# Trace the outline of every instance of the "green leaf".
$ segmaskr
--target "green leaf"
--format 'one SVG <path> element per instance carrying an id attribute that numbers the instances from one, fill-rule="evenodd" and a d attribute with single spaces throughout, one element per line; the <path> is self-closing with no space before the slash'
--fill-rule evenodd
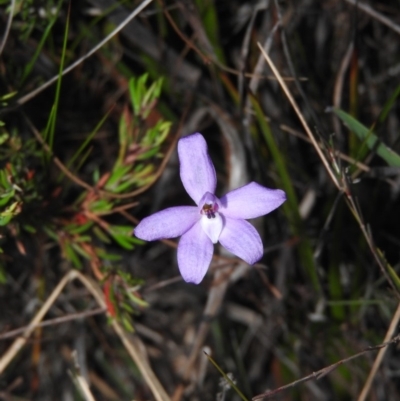
<path id="1" fill-rule="evenodd" d="M 131 169 L 131 168 L 130 164 L 129 166 L 119 166 L 115 168 L 107 182 L 105 188 L 108 190 L 113 190 L 117 186 L 119 182 L 124 176 L 128 174 Z"/>
<path id="2" fill-rule="evenodd" d="M 82 144 L 72 157 L 68 160 L 67 167 L 70 168 L 77 158 L 84 150 L 104 123 L 108 117 L 112 110 L 112 109 L 107 112 L 95 127 L 91 133 L 90 133 Z"/>
<path id="3" fill-rule="evenodd" d="M 107 236 L 99 227 L 95 226 L 94 225 L 93 230 L 92 228 L 93 232 L 97 237 L 99 239 L 103 242 L 109 244 L 107 243 L 111 243 L 110 239 Z"/>
<path id="4" fill-rule="evenodd" d="M 36 228 L 30 225 L 26 224 L 25 224 L 22 226 L 24 230 L 32 234 L 35 234 L 37 232 Z"/>
<path id="5" fill-rule="evenodd" d="M 78 256 L 70 244 L 66 243 L 65 243 L 63 247 L 64 253 L 65 251 L 65 256 L 70 260 L 77 269 L 81 269 L 82 265 L 80 260 Z"/>
<path id="6" fill-rule="evenodd" d="M 159 120 L 155 125 L 147 130 L 146 134 L 141 143 L 145 147 L 157 147 L 163 143 L 167 136 L 170 130 L 171 122 Z"/>
<path id="7" fill-rule="evenodd" d="M 400 278 L 395 270 L 387 261 L 383 253 L 380 249 L 377 249 L 377 252 L 383 264 L 392 280 L 398 292 L 400 293 Z"/>
<path id="8" fill-rule="evenodd" d="M 144 152 L 137 157 L 137 160 L 145 160 L 157 154 L 159 150 L 157 146 L 156 148 L 153 148 L 145 152 Z"/>
<path id="9" fill-rule="evenodd" d="M 121 260 L 122 256 L 120 255 L 107 253 L 101 248 L 95 248 L 97 256 L 102 259 L 104 260 L 111 261 L 117 261 Z"/>
<path id="10" fill-rule="evenodd" d="M 12 190 L 8 190 L 8 191 L 2 194 L 0 194 L 0 206 L 3 206 L 14 196 L 15 192 L 13 188 Z"/>
<path id="11" fill-rule="evenodd" d="M 5 284 L 7 280 L 6 279 L 6 274 L 4 266 L 0 261 L 0 284 Z M 1 251 L 0 253 L 2 253 Z"/>
<path id="12" fill-rule="evenodd" d="M 115 226 L 115 225 L 109 227 L 109 232 L 112 237 L 119 245 L 125 249 L 130 250 L 131 250 L 135 247 L 133 245 L 137 243 L 137 239 L 132 236 L 132 232 L 133 230 L 131 226 Z"/>
<path id="13" fill-rule="evenodd" d="M 11 189 L 13 188 L 11 182 L 10 184 L 8 177 L 8 173 L 5 171 L 7 170 L 0 170 L 0 185 L 5 189 Z"/>
<path id="14" fill-rule="evenodd" d="M 0 226 L 4 226 L 8 224 L 11 219 L 18 213 L 17 206 L 18 208 L 18 202 L 14 202 L 3 211 L 0 214 Z"/>
<path id="15" fill-rule="evenodd" d="M 129 82 L 129 89 L 131 97 L 132 106 L 134 111 L 134 114 L 138 116 L 140 114 L 143 94 L 144 94 L 144 86 L 147 80 L 148 74 L 143 74 L 139 79 L 135 79 L 133 76 Z"/>
<path id="16" fill-rule="evenodd" d="M 4 133 L 0 135 L 0 146 L 4 144 L 9 138 L 9 134 L 8 133 Z"/>
<path id="17" fill-rule="evenodd" d="M 2 213 L 0 215 L 0 226 L 5 226 L 9 223 L 13 216 L 11 215 L 6 215 Z"/>
<path id="18" fill-rule="evenodd" d="M 130 320 L 127 316 L 123 315 L 121 318 L 124 328 L 129 332 L 134 332 L 134 329 Z"/>
<path id="19" fill-rule="evenodd" d="M 100 177 L 100 172 L 98 168 L 96 168 L 93 172 L 93 182 L 96 183 L 99 181 Z"/>
<path id="20" fill-rule="evenodd" d="M 152 83 L 148 89 L 146 85 L 148 77 L 148 73 L 147 73 L 137 78 L 134 77 L 130 79 L 129 84 L 129 89 L 133 110 L 135 116 L 144 119 L 146 119 L 154 106 L 156 101 L 159 97 L 161 93 L 163 83 L 163 79 L 161 78 Z"/>
<path id="21" fill-rule="evenodd" d="M 47 39 L 51 33 L 52 28 L 59 16 L 59 12 L 62 2 L 61 0 L 57 5 L 57 10 L 53 17 L 49 22 L 39 42 L 35 47 L 35 51 L 33 56 L 29 62 L 26 65 L 24 69 L 23 74 L 21 78 L 21 85 L 25 81 L 33 69 L 37 60 L 42 52 L 42 51 Z"/>
<path id="22" fill-rule="evenodd" d="M 56 123 L 58 109 L 61 93 L 61 85 L 63 76 L 62 73 L 64 68 L 66 52 L 67 48 L 67 43 L 69 28 L 70 19 L 70 15 L 68 15 L 66 21 L 64 34 L 62 51 L 59 69 L 58 78 L 55 91 L 55 97 L 50 116 L 48 120 L 45 138 L 51 150 L 53 147 L 54 139 Z M 61 0 L 58 7 L 61 7 Z"/>
<path id="23" fill-rule="evenodd" d="M 83 236 L 75 237 L 74 240 L 76 243 L 87 242 L 85 243 L 90 243 L 91 241 L 91 237 L 89 235 L 85 235 Z"/>
<path id="24" fill-rule="evenodd" d="M 133 310 L 132 306 L 125 302 L 121 302 L 123 303 L 120 303 L 120 307 L 121 307 L 128 312 L 132 314 L 134 313 L 134 308 Z"/>
<path id="25" fill-rule="evenodd" d="M 117 234 L 111 234 L 111 235 L 116 242 L 123 248 L 127 250 L 133 250 L 134 248 L 134 247 L 126 236 Z"/>
<path id="26" fill-rule="evenodd" d="M 92 256 L 82 249 L 81 246 L 74 242 L 71 242 L 71 246 L 75 251 L 76 252 L 84 258 L 88 260 L 92 259 Z"/>
<path id="27" fill-rule="evenodd" d="M 65 230 L 69 233 L 73 235 L 76 234 L 80 234 L 84 232 L 90 228 L 93 224 L 92 220 L 82 225 L 72 224 L 65 226 Z"/>
<path id="28" fill-rule="evenodd" d="M 90 202 L 89 209 L 89 210 L 93 212 L 93 213 L 110 211 L 112 209 L 113 205 L 113 204 L 106 200 L 102 199 L 99 200 L 91 203 Z"/>
<path id="29" fill-rule="evenodd" d="M 59 237 L 57 233 L 50 228 L 46 226 L 43 226 L 43 229 L 48 236 L 52 239 L 57 242 L 59 241 Z"/>
<path id="30" fill-rule="evenodd" d="M 138 305 L 141 307 L 145 308 L 149 306 L 149 304 L 145 301 L 144 300 L 137 297 L 129 291 L 126 291 L 127 296 L 128 296 L 133 303 Z"/>
<path id="31" fill-rule="evenodd" d="M 18 92 L 17 91 L 13 91 L 13 92 L 8 93 L 1 96 L 0 99 L 1 102 L 4 102 L 15 96 Z"/>
<path id="32" fill-rule="evenodd" d="M 400 156 L 391 149 L 384 144 L 380 140 L 373 132 L 347 113 L 341 110 L 337 109 L 333 109 L 336 115 L 347 125 L 349 129 L 357 135 L 359 139 L 365 142 L 370 150 L 375 150 L 376 148 L 376 153 L 390 166 L 396 167 L 400 167 Z"/>
<path id="33" fill-rule="evenodd" d="M 196 0 L 196 3 L 203 21 L 203 25 L 206 32 L 208 38 L 219 61 L 225 63 L 223 48 L 220 45 L 218 31 L 219 33 L 219 27 L 218 23 L 219 19 L 217 13 L 216 5 L 214 1 Z"/>
<path id="34" fill-rule="evenodd" d="M 385 104 L 381 112 L 379 117 L 379 121 L 382 122 L 386 120 L 387 116 L 392 108 L 395 102 L 400 95 L 400 84 L 395 90 L 388 100 Z"/>
<path id="35" fill-rule="evenodd" d="M 136 183 L 136 177 L 134 176 L 132 176 L 131 179 L 121 184 L 116 188 L 115 188 L 114 192 L 116 193 L 120 193 L 130 189 L 130 187 L 134 186 Z"/>

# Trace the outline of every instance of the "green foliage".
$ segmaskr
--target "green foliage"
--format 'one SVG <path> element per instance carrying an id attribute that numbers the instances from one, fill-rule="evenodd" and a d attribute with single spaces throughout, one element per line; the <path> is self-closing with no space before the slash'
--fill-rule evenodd
<path id="1" fill-rule="evenodd" d="M 9 180 L 6 170 L 0 170 L 0 206 L 4 206 L 14 195 L 15 194 L 15 190 Z"/>
<path id="2" fill-rule="evenodd" d="M 61 5 L 62 1 L 48 0 L 37 2 L 33 0 L 16 0 L 16 3 L 14 13 L 14 19 L 18 21 L 18 24 L 14 24 L 19 28 L 19 36 L 22 41 L 27 41 L 34 30 L 44 31 L 51 25 L 54 18 L 57 14 L 59 6 Z M 10 4 L 10 0 L 2 0 L 0 4 Z M 9 11 L 9 7 L 7 11 Z"/>
<path id="3" fill-rule="evenodd" d="M 134 248 L 134 244 L 143 243 L 132 236 L 132 227 L 130 226 L 120 226 L 114 225 L 110 227 L 110 231 L 109 232 L 113 239 L 123 248 L 127 250 L 131 250 Z"/>
<path id="4" fill-rule="evenodd" d="M 15 221 L 16 217 L 22 212 L 25 205 L 28 207 L 41 201 L 41 197 L 39 187 L 39 182 L 34 170 L 27 167 L 27 162 L 35 166 L 39 160 L 41 153 L 38 148 L 36 141 L 32 139 L 28 140 L 24 140 L 15 132 L 10 134 L 4 123 L 0 121 L 0 165 L 2 168 L 0 170 L 0 226 L 4 233 L 6 227 L 16 224 L 14 232 L 19 232 L 19 225 Z M 5 240 L 6 235 L 0 235 L 0 282 L 2 283 L 6 281 L 5 267 L 3 257 L 5 252 L 2 248 L 2 244 Z M 8 100 L 15 96 L 16 92 L 12 92 L 1 96 L 0 101 L 1 106 L 7 106 Z M 22 225 L 23 230 L 33 233 L 37 231 L 30 224 L 27 218 Z"/>
<path id="5" fill-rule="evenodd" d="M 131 332 L 134 332 L 133 325 L 132 316 L 136 315 L 140 310 L 148 307 L 147 302 L 143 300 L 137 292 L 142 284 L 142 281 L 134 278 L 127 272 L 120 270 L 116 270 L 109 275 L 105 280 L 103 285 L 106 302 L 108 310 L 111 316 L 118 319 L 123 325 L 125 329 Z"/>
<path id="6" fill-rule="evenodd" d="M 129 89 L 133 110 L 135 116 L 139 118 L 146 119 L 154 106 L 154 104 L 160 96 L 162 87 L 163 80 L 161 78 L 148 87 L 146 85 L 148 77 L 148 74 L 145 74 L 138 78 L 131 78 L 129 82 Z"/>
<path id="7" fill-rule="evenodd" d="M 56 8 L 49 9 L 50 12 L 48 14 L 50 18 L 48 24 L 45 28 L 41 39 L 38 45 L 35 50 L 35 52 L 28 64 L 24 67 L 20 83 L 22 85 L 33 69 L 34 65 L 42 51 L 44 46 L 50 35 L 55 22 L 56 22 L 61 5 L 63 1 L 60 1 Z"/>
<path id="8" fill-rule="evenodd" d="M 36 144 L 34 140 L 21 141 L 21 138 L 17 134 L 10 135 L 7 133 L 3 133 L 0 148 L 0 163 L 5 166 L 0 172 L 0 207 L 1 225 L 5 226 L 17 215 L 21 212 L 21 208 L 26 204 L 30 205 L 41 200 L 41 196 L 38 190 L 38 182 L 33 170 L 27 169 L 25 155 L 27 159 L 34 163 L 38 161 L 39 152 Z"/>
<path id="9" fill-rule="evenodd" d="M 48 141 L 51 150 L 53 146 L 55 132 L 55 127 L 58 107 L 60 99 L 60 95 L 62 79 L 62 72 L 64 68 L 67 45 L 67 41 L 69 28 L 69 16 L 68 16 L 65 29 L 60 63 L 57 83 L 55 97 L 51 112 L 48 121 L 47 128 L 44 134 L 44 139 Z"/>
<path id="10" fill-rule="evenodd" d="M 361 141 L 366 144 L 371 151 L 375 151 L 389 166 L 400 167 L 400 156 L 395 152 L 384 144 L 372 131 L 372 129 L 369 129 L 362 124 L 353 117 L 343 111 L 338 109 L 334 109 L 335 114 L 348 126 L 350 130 L 354 132 Z"/>
<path id="11" fill-rule="evenodd" d="M 109 171 L 102 171 L 98 168 L 94 171 L 92 188 L 83 188 L 78 186 L 79 191 L 74 196 L 74 200 L 65 203 L 66 197 L 71 197 L 69 189 L 73 187 L 69 175 L 61 174 L 55 182 L 48 181 L 49 169 L 54 167 L 48 161 L 50 157 L 44 157 L 44 148 L 34 139 L 23 140 L 17 131 L 11 134 L 1 126 L 0 145 L 0 166 L 6 163 L 4 168 L 0 169 L 0 226 L 14 233 L 25 231 L 29 236 L 38 232 L 45 234 L 49 242 L 59 246 L 62 256 L 76 268 L 81 269 L 88 263 L 96 273 L 105 275 L 116 269 L 120 256 L 109 252 L 107 248 L 112 245 L 129 251 L 143 242 L 132 236 L 133 227 L 108 217 L 116 212 L 121 206 L 124 210 L 124 198 L 129 198 L 129 194 L 152 182 L 155 176 L 155 163 L 162 155 L 162 146 L 169 133 L 171 123 L 156 114 L 155 107 L 162 90 L 162 78 L 148 85 L 148 74 L 131 79 L 129 85 L 130 96 L 132 100 L 132 110 L 127 105 L 121 116 L 119 126 L 119 150 L 113 166 Z M 99 129 L 104 124 L 109 112 L 96 126 L 65 164 L 78 170 L 89 156 L 88 150 Z M 136 295 L 130 291 L 122 291 L 123 295 L 120 300 L 123 304 L 122 309 L 132 312 L 131 303 L 144 308 L 146 304 Z M 57 107 L 53 106 L 47 130 L 52 145 L 56 127 Z M 131 277 L 118 273 L 118 277 L 126 284 L 133 281 Z M 121 320 L 128 329 L 131 324 L 128 317 L 124 315 Z M 57 90 L 56 105 L 60 95 Z M 10 240 L 13 237 L 9 234 L 5 236 Z M 8 98 L 4 97 L 0 101 L 6 102 Z"/>
<path id="12" fill-rule="evenodd" d="M 161 147 L 169 132 L 171 124 L 161 118 L 152 126 L 144 126 L 144 122 L 153 110 L 161 93 L 162 79 L 158 80 L 149 86 L 146 86 L 147 74 L 137 78 L 132 78 L 129 84 L 133 113 L 126 109 L 121 117 L 119 127 L 119 152 L 114 165 L 110 172 L 102 174 L 97 170 L 93 180 L 96 188 L 103 188 L 110 194 L 125 194 L 151 182 L 154 178 L 154 168 L 153 157 L 161 157 Z M 73 239 L 74 246 L 64 243 L 64 254 L 79 268 L 78 259 L 82 258 L 93 259 L 93 254 L 101 260 L 111 260 L 116 258 L 91 246 L 92 237 L 106 244 L 110 243 L 110 239 L 125 250 L 132 250 L 135 245 L 143 243 L 132 235 L 132 227 L 127 225 L 111 224 L 104 220 L 105 216 L 112 214 L 114 209 L 122 203 L 121 199 L 110 196 L 97 194 L 90 191 L 84 193 L 78 198 L 74 205 L 76 211 L 75 218 L 80 223 L 67 225 L 68 233 Z M 75 160 L 85 147 L 89 145 L 89 141 L 85 140 L 84 144 L 80 146 L 73 158 Z M 83 251 L 83 247 L 89 247 L 93 248 L 90 255 Z M 83 233 L 89 237 L 88 241 L 82 240 Z M 90 137 L 95 135 L 93 130 Z"/>
<path id="13" fill-rule="evenodd" d="M 145 162 L 153 157 L 161 157 L 160 148 L 167 137 L 172 123 L 159 117 L 156 123 L 152 126 L 147 126 L 146 120 L 148 120 L 151 112 L 153 111 L 161 92 L 163 80 L 159 79 L 149 86 L 147 84 L 148 74 L 145 74 L 138 78 L 131 78 L 129 82 L 129 90 L 133 111 L 132 116 L 127 109 L 120 119 L 119 130 L 119 141 L 120 145 L 119 154 L 113 169 L 105 186 L 106 189 L 117 193 L 125 192 L 131 187 L 148 185 L 153 179 L 154 165 Z"/>
<path id="14" fill-rule="evenodd" d="M 202 17 L 204 28 L 207 34 L 207 36 L 213 47 L 213 50 L 219 61 L 225 63 L 223 50 L 220 44 L 218 29 L 219 29 L 217 11 L 215 6 L 215 2 L 210 0 L 196 0 L 196 4 Z"/>
<path id="15" fill-rule="evenodd" d="M 4 226 L 8 224 L 14 215 L 18 214 L 18 202 L 13 202 L 11 205 L 7 206 L 4 210 L 0 212 L 0 226 Z"/>

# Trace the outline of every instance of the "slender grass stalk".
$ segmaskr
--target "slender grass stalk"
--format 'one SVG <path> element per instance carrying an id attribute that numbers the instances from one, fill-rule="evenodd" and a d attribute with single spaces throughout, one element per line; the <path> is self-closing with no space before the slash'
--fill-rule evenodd
<path id="1" fill-rule="evenodd" d="M 249 401 L 249 399 L 245 397 L 245 396 L 235 384 L 229 377 L 220 367 L 212 357 L 205 352 L 204 353 L 208 359 L 215 367 L 224 378 L 229 384 L 236 392 L 240 397 L 243 401 Z"/>
<path id="2" fill-rule="evenodd" d="M 21 78 L 20 85 L 22 85 L 31 72 L 38 58 L 42 51 L 47 39 L 48 39 L 54 25 L 58 17 L 59 12 L 62 4 L 62 0 L 58 4 L 54 15 L 50 22 L 47 26 L 37 46 L 33 56 L 24 69 L 23 74 Z"/>
<path id="3" fill-rule="evenodd" d="M 56 121 L 59 102 L 60 98 L 61 88 L 62 79 L 66 53 L 67 43 L 69 29 L 70 15 L 70 6 L 69 6 L 64 35 L 63 45 L 62 50 L 59 71 L 57 83 L 56 88 L 55 98 L 50 115 L 48 125 L 44 137 L 45 141 L 48 142 L 49 147 L 51 150 L 53 149 L 55 130 Z"/>
<path id="4" fill-rule="evenodd" d="M 8 38 L 8 36 L 10 32 L 13 18 L 16 4 L 16 0 L 11 0 L 11 3 L 9 11 L 9 16 L 7 22 L 7 23 L 2 39 L 0 43 L 0 56 L 2 53 Z"/>
<path id="5" fill-rule="evenodd" d="M 287 170 L 285 161 L 279 149 L 273 136 L 269 125 L 265 118 L 263 111 L 256 98 L 251 95 L 251 100 L 256 116 L 258 122 L 265 141 L 268 146 L 278 171 L 281 180 L 281 184 L 287 195 L 287 202 L 283 205 L 283 209 L 289 220 L 293 234 L 301 238 L 299 246 L 299 250 L 301 261 L 307 272 L 312 282 L 314 289 L 321 295 L 321 288 L 310 243 L 304 232 L 302 220 L 299 211 L 299 207 L 297 197 L 291 182 L 290 176 Z"/>
<path id="6" fill-rule="evenodd" d="M 68 161 L 66 164 L 67 168 L 70 168 L 79 156 L 85 149 L 90 142 L 109 116 L 112 110 L 111 108 L 97 124 L 92 131 L 74 154 Z M 62 176 L 64 175 L 61 172 Z"/>

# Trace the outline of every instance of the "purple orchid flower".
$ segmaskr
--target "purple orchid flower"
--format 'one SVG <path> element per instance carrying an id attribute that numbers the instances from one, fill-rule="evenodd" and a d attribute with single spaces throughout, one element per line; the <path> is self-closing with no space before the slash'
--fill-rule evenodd
<path id="1" fill-rule="evenodd" d="M 201 282 L 207 271 L 213 255 L 213 244 L 219 242 L 229 251 L 251 265 L 260 260 L 263 254 L 263 247 L 261 239 L 255 228 L 245 220 L 262 216 L 279 207 L 287 199 L 284 191 L 277 189 L 269 189 L 252 182 L 228 193 L 219 200 L 214 194 L 216 187 L 216 173 L 212 162 L 208 153 L 206 141 L 199 132 L 180 139 L 178 143 L 178 154 L 180 162 L 180 176 L 185 189 L 197 206 L 182 206 L 168 208 L 143 219 L 133 232 L 137 238 L 149 241 L 182 236 L 179 242 L 177 256 L 180 273 L 185 281 L 197 284 Z"/>

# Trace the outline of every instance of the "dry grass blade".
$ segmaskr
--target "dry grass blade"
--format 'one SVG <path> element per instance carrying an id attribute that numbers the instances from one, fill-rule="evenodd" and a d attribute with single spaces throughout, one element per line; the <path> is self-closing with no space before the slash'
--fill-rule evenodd
<path id="1" fill-rule="evenodd" d="M 400 34 L 400 26 L 396 24 L 392 21 L 386 17 L 376 11 L 370 6 L 359 1 L 353 0 L 344 0 L 347 2 L 358 8 L 370 16 L 383 24 L 387 26 L 395 32 L 399 34 Z"/>
<path id="2" fill-rule="evenodd" d="M 36 325 L 35 328 L 48 326 L 55 325 L 82 318 L 104 313 L 106 312 L 106 308 L 98 308 L 96 309 L 87 311 L 79 313 L 74 313 L 41 322 Z M 14 337 L 25 331 L 27 327 L 22 327 L 17 329 L 16 329 L 0 334 L 0 341 L 5 339 Z"/>
<path id="3" fill-rule="evenodd" d="M 11 0 L 11 2 L 8 20 L 7 19 L 7 24 L 3 36 L 2 40 L 0 44 L 0 57 L 2 53 L 5 45 L 7 41 L 11 27 L 16 3 L 16 0 Z"/>
<path id="4" fill-rule="evenodd" d="M 73 372 L 69 372 L 73 380 L 76 384 L 76 385 L 84 397 L 86 401 L 95 401 L 95 399 L 93 395 L 90 390 L 89 384 L 85 378 L 81 373 L 80 366 L 79 368 L 78 356 L 76 351 L 72 351 L 72 357 L 74 361 L 74 368 L 75 368 Z"/>
<path id="5" fill-rule="evenodd" d="M 96 300 L 100 307 L 105 308 L 107 307 L 103 294 L 97 283 L 75 270 L 71 270 L 62 279 L 41 308 L 34 317 L 25 330 L 22 336 L 16 339 L 0 360 L 0 374 L 3 372 L 18 353 L 25 345 L 28 339 L 54 303 L 65 287 L 72 280 L 77 279 L 82 283 Z M 157 401 L 170 401 L 169 397 L 153 372 L 142 351 L 141 341 L 136 337 L 129 338 L 121 326 L 116 320 L 112 320 L 111 325 L 120 338 L 127 351 L 137 366 Z"/>
<path id="6" fill-rule="evenodd" d="M 313 134 L 300 110 L 297 104 L 288 88 L 281 75 L 264 49 L 259 42 L 257 44 L 264 57 L 277 79 L 284 92 L 296 113 L 302 125 L 310 139 L 324 166 L 336 187 L 341 191 L 341 187 L 334 172 L 332 170 L 329 163 L 321 149 Z"/>
<path id="7" fill-rule="evenodd" d="M 208 296 L 206 306 L 205 305 L 203 316 L 208 318 L 201 323 L 189 357 L 186 364 L 185 364 L 182 377 L 185 381 L 189 380 L 196 361 L 201 354 L 201 349 L 206 338 L 209 332 L 212 320 L 217 314 L 221 306 L 228 287 L 228 281 L 225 276 L 225 272 L 221 269 L 216 271 L 214 278 L 214 283 L 216 283 L 211 289 Z M 185 386 L 181 383 L 177 388 L 173 397 L 174 401 L 179 400 L 181 397 Z"/>
<path id="8" fill-rule="evenodd" d="M 363 388 L 357 401 L 365 401 L 371 387 L 372 383 L 387 350 L 387 347 L 383 347 L 379 352 L 376 358 Z M 398 326 L 400 318 L 400 304 L 399 304 L 394 315 L 388 330 L 386 334 L 384 342 L 388 342 L 393 335 Z"/>
<path id="9" fill-rule="evenodd" d="M 343 88 L 345 77 L 345 72 L 347 71 L 354 49 L 354 42 L 352 41 L 348 46 L 347 50 L 343 58 L 335 80 L 334 92 L 333 93 L 333 104 L 335 108 L 341 108 L 342 99 L 343 93 Z M 335 129 L 335 133 L 342 139 L 341 129 L 341 125 L 339 120 L 336 115 L 332 115 L 334 125 Z"/>
<path id="10" fill-rule="evenodd" d="M 262 47 L 260 43 L 257 44 L 276 77 L 280 85 L 300 120 L 311 142 L 318 154 L 323 164 L 337 189 L 346 195 L 346 199 L 350 210 L 356 219 L 372 253 L 383 275 L 391 286 L 396 295 L 400 300 L 400 295 L 388 274 L 385 266 L 386 262 L 379 255 L 371 235 L 367 230 L 360 211 L 352 195 L 347 177 L 343 174 L 340 182 L 331 167 L 307 123 L 291 93 L 269 56 Z M 339 168 L 335 168 L 338 172 Z"/>
<path id="11" fill-rule="evenodd" d="M 0 376 L 9 364 L 14 358 L 17 354 L 25 345 L 28 339 L 31 335 L 39 323 L 41 322 L 48 311 L 54 303 L 66 285 L 68 283 L 79 275 L 77 271 L 72 271 L 66 274 L 40 309 L 29 324 L 24 331 L 22 336 L 17 338 L 12 344 L 6 352 L 0 359 Z"/>
<path id="12" fill-rule="evenodd" d="M 274 390 L 263 393 L 256 396 L 251 399 L 254 401 L 260 400 L 272 397 L 281 392 L 285 390 L 293 387 L 301 383 L 307 382 L 311 380 L 318 380 L 324 377 L 329 374 L 336 369 L 341 365 L 359 357 L 363 355 L 368 352 L 386 349 L 388 345 L 398 343 L 400 340 L 400 335 L 395 337 L 389 341 L 383 343 L 375 346 L 369 347 L 356 354 L 349 357 L 341 360 L 333 364 L 314 372 L 307 376 L 293 382 L 287 385 L 282 386 Z"/>

